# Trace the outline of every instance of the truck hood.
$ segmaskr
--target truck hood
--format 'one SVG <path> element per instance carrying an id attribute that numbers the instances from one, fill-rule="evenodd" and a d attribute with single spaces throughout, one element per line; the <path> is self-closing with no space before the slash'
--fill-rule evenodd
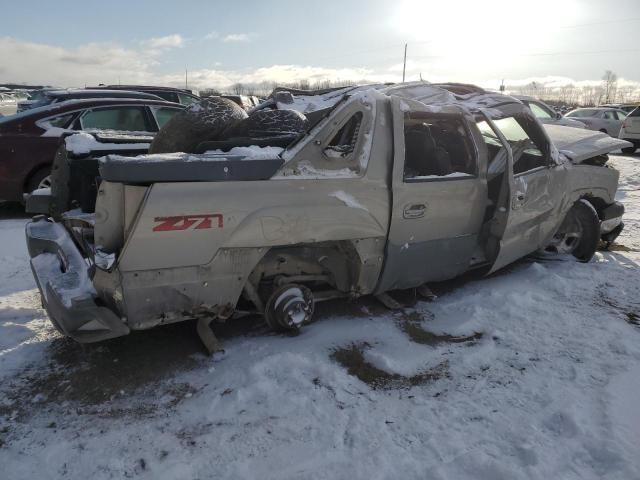
<path id="1" fill-rule="evenodd" d="M 609 153 L 632 145 L 628 142 L 617 138 L 614 138 L 605 133 L 586 129 L 581 129 L 557 125 L 543 125 L 546 131 L 551 140 L 558 150 L 570 159 L 573 163 L 578 164 L 588 159 Z"/>

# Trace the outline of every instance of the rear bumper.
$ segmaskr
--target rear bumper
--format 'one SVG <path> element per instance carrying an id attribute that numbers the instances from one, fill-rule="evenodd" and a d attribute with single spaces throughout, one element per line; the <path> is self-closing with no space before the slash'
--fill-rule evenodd
<path id="1" fill-rule="evenodd" d="M 619 134 L 619 138 L 627 141 L 632 143 L 636 146 L 640 146 L 640 133 L 633 133 L 629 132 L 624 128 L 622 128 Z"/>
<path id="2" fill-rule="evenodd" d="M 24 194 L 23 197 L 25 204 L 25 212 L 35 214 L 49 214 L 50 208 L 53 198 L 51 194 L 41 194 L 37 195 L 31 194 Z"/>
<path id="3" fill-rule="evenodd" d="M 67 230 L 59 223 L 52 223 L 42 216 L 37 217 L 26 225 L 26 237 L 29 254 L 31 258 L 31 268 L 42 297 L 43 304 L 54 326 L 65 335 L 83 343 L 96 342 L 128 334 L 130 330 L 123 320 L 110 309 L 101 305 L 89 275 L 89 265 L 76 246 Z"/>

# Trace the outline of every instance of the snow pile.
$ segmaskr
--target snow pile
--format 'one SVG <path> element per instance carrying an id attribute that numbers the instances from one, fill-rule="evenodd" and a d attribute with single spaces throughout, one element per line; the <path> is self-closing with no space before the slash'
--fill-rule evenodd
<path id="1" fill-rule="evenodd" d="M 296 165 L 296 168 L 289 168 L 286 164 L 281 172 L 270 178 L 273 179 L 289 179 L 293 178 L 300 179 L 311 179 L 334 178 L 356 178 L 360 176 L 360 174 L 354 170 L 349 168 L 335 169 L 321 169 L 315 168 L 310 162 L 302 161 Z"/>
<path id="2" fill-rule="evenodd" d="M 287 95 L 281 95 L 286 92 L 275 93 L 276 99 L 271 101 L 275 104 L 278 109 L 290 110 L 294 110 L 304 114 L 320 110 L 332 108 L 342 100 L 349 96 L 353 96 L 359 93 L 384 88 L 384 84 L 368 84 L 357 86 L 344 88 L 317 95 L 291 95 L 287 102 L 282 99 Z"/>
<path id="3" fill-rule="evenodd" d="M 80 132 L 65 138 L 65 147 L 67 151 L 76 155 L 86 155 L 95 151 L 99 152 L 105 150 L 119 150 L 146 149 L 148 150 L 150 143 L 106 143 L 98 141 L 93 135 L 85 132 Z M 107 135 L 105 138 L 120 139 L 124 138 L 122 135 L 118 136 L 111 136 Z"/>
<path id="4" fill-rule="evenodd" d="M 51 188 L 49 187 L 45 187 L 37 189 L 36 189 L 31 192 L 32 197 L 33 196 L 50 196 L 51 194 Z"/>
<path id="5" fill-rule="evenodd" d="M 621 170 L 620 200 L 626 204 L 625 229 L 613 252 L 598 252 L 593 262 L 584 265 L 564 256 L 526 259 L 491 277 L 449 285 L 434 303 L 420 302 L 402 312 L 388 312 L 371 299 L 317 304 L 318 319 L 295 337 L 267 333 L 258 323 L 238 324 L 225 335 L 225 352 L 210 359 L 194 350 L 180 354 L 180 337 L 170 325 L 97 345 L 78 345 L 60 338 L 45 319 L 30 275 L 23 237 L 24 220 L 0 220 L 0 236 L 4 246 L 0 259 L 0 367 L 0 464 L 6 478 L 253 478 L 278 479 L 319 478 L 488 479 L 640 479 L 638 391 L 640 368 L 640 288 L 640 162 L 629 157 L 614 157 L 610 163 Z M 158 375 L 147 379 L 145 370 Z"/>
<path id="6" fill-rule="evenodd" d="M 104 162 L 148 163 L 159 163 L 171 161 L 190 162 L 213 162 L 235 160 L 264 160 L 277 159 L 284 149 L 280 147 L 267 146 L 263 147 L 253 145 L 248 147 L 234 147 L 227 152 L 220 150 L 211 150 L 201 154 L 193 154 L 180 152 L 139 155 L 135 157 L 129 157 L 117 155 L 109 155 L 100 160 Z"/>
<path id="7" fill-rule="evenodd" d="M 223 161 L 225 156 L 238 157 L 242 157 L 242 160 L 251 160 L 274 159 L 278 158 L 280 154 L 285 150 L 280 147 L 267 146 L 261 147 L 253 145 L 246 147 L 234 147 L 227 152 L 220 150 L 210 150 L 205 152 L 205 155 L 210 156 L 216 155 L 221 157 Z"/>
<path id="8" fill-rule="evenodd" d="M 454 172 L 444 175 L 432 175 L 418 176 L 414 176 L 407 178 L 410 180 L 415 180 L 436 179 L 441 179 L 464 178 L 475 178 L 475 175 L 470 174 L 462 172 Z"/>

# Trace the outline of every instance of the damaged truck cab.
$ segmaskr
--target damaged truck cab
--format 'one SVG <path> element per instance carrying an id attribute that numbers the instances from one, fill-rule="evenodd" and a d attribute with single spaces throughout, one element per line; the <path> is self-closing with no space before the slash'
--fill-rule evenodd
<path id="1" fill-rule="evenodd" d="M 466 85 L 421 83 L 355 88 L 320 93 L 291 95 L 288 102 L 270 100 L 264 109 L 296 110 L 301 118 L 315 119 L 283 149 L 281 136 L 251 131 L 255 146 L 246 138 L 231 137 L 199 147 L 197 153 L 162 153 L 132 157 L 111 155 L 101 159 L 100 178 L 94 212 L 68 212 L 55 221 L 42 215 L 26 226 L 33 271 L 52 322 L 65 334 L 82 342 L 98 341 L 167 323 L 189 319 L 226 320 L 240 314 L 261 314 L 272 328 L 298 328 L 311 320 L 315 302 L 333 298 L 377 294 L 450 279 L 474 268 L 490 273 L 540 248 L 573 255 L 588 262 L 600 240 L 613 241 L 622 228 L 623 207 L 614 200 L 619 174 L 603 165 L 603 155 L 622 146 L 619 140 L 598 137 L 599 132 L 581 131 L 581 141 L 554 126 L 557 143 L 520 101 Z M 571 150 L 558 151 L 557 144 L 582 147 L 579 163 Z"/>

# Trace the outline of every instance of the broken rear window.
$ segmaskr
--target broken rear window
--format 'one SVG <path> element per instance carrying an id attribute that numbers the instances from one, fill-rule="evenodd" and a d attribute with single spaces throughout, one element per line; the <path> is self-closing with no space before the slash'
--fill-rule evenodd
<path id="1" fill-rule="evenodd" d="M 357 112 L 346 122 L 334 136 L 328 145 L 324 150 L 325 155 L 330 158 L 334 158 L 345 157 L 354 151 L 358 138 L 363 116 L 362 112 Z"/>
<path id="2" fill-rule="evenodd" d="M 420 116 L 416 118 L 415 112 L 405 115 L 405 153 L 404 180 L 434 179 L 447 177 L 452 178 L 459 178 L 477 175 L 475 156 L 473 152 L 467 131 L 460 119 L 452 116 Z"/>

